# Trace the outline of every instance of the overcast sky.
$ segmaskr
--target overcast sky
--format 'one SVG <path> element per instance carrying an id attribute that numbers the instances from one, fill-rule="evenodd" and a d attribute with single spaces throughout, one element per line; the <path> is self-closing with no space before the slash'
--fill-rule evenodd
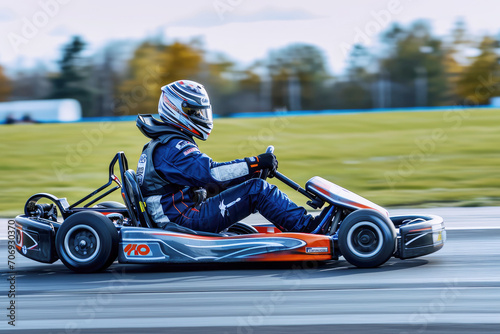
<path id="1" fill-rule="evenodd" d="M 12 67 L 16 65 L 31 66 L 37 58 L 52 63 L 59 58 L 61 46 L 69 40 L 72 35 L 80 35 L 89 43 L 90 51 L 95 51 L 111 40 L 122 39 L 140 40 L 162 31 L 168 42 L 176 39 L 187 40 L 191 37 L 202 36 L 207 50 L 223 52 L 235 60 L 247 64 L 266 56 L 270 49 L 276 49 L 295 42 L 302 42 L 316 45 L 323 49 L 331 69 L 338 73 L 345 65 L 345 53 L 356 39 L 369 46 L 376 42 L 378 33 L 395 21 L 405 24 L 421 18 L 429 19 L 437 35 L 447 34 L 459 16 L 464 18 L 470 31 L 477 36 L 487 33 L 496 35 L 500 30 L 499 10 L 500 2 L 493 0 L 466 1 L 462 0 L 353 0 L 346 1 L 324 0 L 192 0 L 185 1 L 159 0 L 126 1 L 110 0 L 0 0 L 0 64 Z"/>

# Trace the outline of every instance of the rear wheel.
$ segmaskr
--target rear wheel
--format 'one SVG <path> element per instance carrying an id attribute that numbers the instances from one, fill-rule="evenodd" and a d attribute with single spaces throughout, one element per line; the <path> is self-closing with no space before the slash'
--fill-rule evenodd
<path id="1" fill-rule="evenodd" d="M 363 209 L 354 212 L 347 216 L 342 223 L 339 229 L 338 240 L 339 249 L 346 260 L 350 263 L 358 267 L 366 268 L 379 266 L 386 262 L 393 254 L 395 249 L 396 232 L 394 226 L 390 220 L 378 212 L 373 210 Z"/>
<path id="2" fill-rule="evenodd" d="M 76 272 L 94 272 L 106 269 L 117 257 L 119 237 L 115 226 L 109 219 L 100 213 L 90 211 L 76 213 L 65 220 L 57 232 L 55 244 L 57 253 L 62 262 L 70 269 Z"/>

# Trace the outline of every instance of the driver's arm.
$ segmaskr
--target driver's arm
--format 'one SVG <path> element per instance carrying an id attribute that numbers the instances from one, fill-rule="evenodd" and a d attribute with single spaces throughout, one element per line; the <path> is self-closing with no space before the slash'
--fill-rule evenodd
<path id="1" fill-rule="evenodd" d="M 213 161 L 210 157 L 205 154 L 200 152 L 197 146 L 192 143 L 172 140 L 172 144 L 163 145 L 156 148 L 153 156 L 155 169 L 167 180 L 172 183 L 185 186 L 198 187 L 206 187 L 209 185 L 215 185 L 219 188 L 224 189 L 234 185 L 239 184 L 253 177 L 255 173 L 259 171 L 259 164 L 251 158 L 241 159 L 221 163 Z"/>

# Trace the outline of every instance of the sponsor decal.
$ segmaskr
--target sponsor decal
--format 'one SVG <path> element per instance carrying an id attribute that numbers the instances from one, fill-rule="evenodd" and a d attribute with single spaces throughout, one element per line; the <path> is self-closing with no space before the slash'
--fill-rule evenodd
<path id="1" fill-rule="evenodd" d="M 328 247 L 306 247 L 306 253 L 321 253 L 328 252 Z"/>
<path id="2" fill-rule="evenodd" d="M 175 147 L 179 150 L 181 150 L 185 147 L 189 145 L 194 145 L 194 144 L 188 141 L 182 140 L 177 143 Z"/>
<path id="3" fill-rule="evenodd" d="M 152 253 L 149 246 L 146 244 L 128 244 L 123 249 L 124 253 L 128 256 L 152 256 Z"/>
<path id="4" fill-rule="evenodd" d="M 20 228 L 16 226 L 16 240 L 15 238 L 17 249 L 21 250 L 23 254 L 26 254 L 28 249 L 29 250 L 36 251 L 40 251 L 38 242 L 39 238 L 38 233 L 30 231 L 23 230 Z"/>
<path id="5" fill-rule="evenodd" d="M 443 230 L 437 233 L 433 233 L 433 242 L 434 244 L 438 244 L 443 243 L 446 239 L 446 232 L 447 231 Z"/>
<path id="6" fill-rule="evenodd" d="M 223 199 L 219 205 L 219 206 L 221 213 L 222 217 L 224 217 L 226 215 L 227 209 L 235 204 L 241 200 L 240 198 L 238 198 L 234 201 L 226 205 L 225 206 L 224 201 Z M 229 214 L 228 215 L 229 217 Z"/>
<path id="7" fill-rule="evenodd" d="M 138 164 L 136 176 L 138 181 L 139 185 L 142 185 L 144 180 L 144 174 L 147 162 L 147 156 L 146 154 L 142 154 L 140 157 Z"/>
<path id="8" fill-rule="evenodd" d="M 190 153 L 195 152 L 200 152 L 198 148 L 197 147 L 194 147 L 190 148 L 183 152 L 184 156 L 186 156 Z"/>

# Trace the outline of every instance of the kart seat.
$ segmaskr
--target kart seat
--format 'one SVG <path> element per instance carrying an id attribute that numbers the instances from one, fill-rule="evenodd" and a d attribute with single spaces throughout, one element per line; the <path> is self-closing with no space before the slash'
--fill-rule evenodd
<path id="1" fill-rule="evenodd" d="M 157 227 L 156 225 L 149 216 L 146 209 L 146 204 L 143 198 L 142 194 L 138 185 L 135 171 L 131 169 L 127 169 L 123 174 L 122 178 L 123 182 L 122 187 L 123 187 L 122 194 L 129 212 L 130 217 L 134 222 L 135 224 L 139 223 L 143 227 L 153 228 Z"/>

